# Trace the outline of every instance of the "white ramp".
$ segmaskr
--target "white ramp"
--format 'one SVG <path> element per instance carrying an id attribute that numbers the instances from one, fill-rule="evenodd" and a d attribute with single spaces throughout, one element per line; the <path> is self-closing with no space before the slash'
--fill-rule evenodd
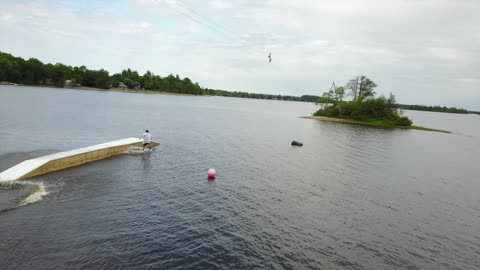
<path id="1" fill-rule="evenodd" d="M 142 140 L 137 138 L 129 138 L 110 142 L 58 153 L 40 157 L 24 161 L 17 165 L 0 173 L 0 181 L 10 181 L 29 178 L 35 176 L 71 167 L 121 154 L 126 152 L 131 147 L 138 147 L 142 146 Z M 151 141 L 151 147 L 155 147 L 159 145 L 159 142 Z"/>

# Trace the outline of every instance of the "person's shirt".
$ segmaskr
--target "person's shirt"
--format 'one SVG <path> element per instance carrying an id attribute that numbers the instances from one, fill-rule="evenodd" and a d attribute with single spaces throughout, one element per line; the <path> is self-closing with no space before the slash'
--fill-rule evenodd
<path id="1" fill-rule="evenodd" d="M 143 142 L 146 143 L 150 143 L 151 139 L 151 134 L 146 132 L 142 134 L 143 138 Z"/>

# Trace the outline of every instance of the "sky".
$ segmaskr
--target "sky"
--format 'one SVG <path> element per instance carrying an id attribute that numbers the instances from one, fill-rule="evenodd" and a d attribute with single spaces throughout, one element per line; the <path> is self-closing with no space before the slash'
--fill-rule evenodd
<path id="1" fill-rule="evenodd" d="M 333 81 L 338 85 L 345 85 L 348 80 L 358 75 L 365 75 L 378 84 L 377 93 L 387 95 L 391 92 L 395 94 L 399 103 L 452 106 L 480 111 L 480 15 L 480 0 L 474 0 L 306 0 L 302 1 L 282 0 L 184 0 L 66 1 L 12 1 L 0 0 L 0 50 L 24 58 L 34 57 L 45 63 L 62 63 L 74 66 L 84 65 L 91 69 L 104 68 L 112 74 L 128 68 L 144 73 L 148 70 L 161 76 L 172 74 L 189 77 L 204 87 L 237 91 L 300 96 L 304 94 L 320 95 L 330 88 Z M 272 63 L 266 58 L 271 51 Z"/>

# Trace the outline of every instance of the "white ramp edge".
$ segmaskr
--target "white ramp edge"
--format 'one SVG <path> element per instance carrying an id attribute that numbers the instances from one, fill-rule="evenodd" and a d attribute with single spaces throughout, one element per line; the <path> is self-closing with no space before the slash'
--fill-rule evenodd
<path id="1" fill-rule="evenodd" d="M 142 140 L 138 138 L 128 138 L 125 139 L 109 142 L 91 146 L 57 153 L 28 160 L 22 162 L 17 165 L 10 168 L 0 173 L 0 182 L 8 181 L 12 181 L 20 179 L 20 178 L 50 161 L 76 155 L 90 152 L 107 148 L 131 144 L 134 143 L 142 142 Z"/>

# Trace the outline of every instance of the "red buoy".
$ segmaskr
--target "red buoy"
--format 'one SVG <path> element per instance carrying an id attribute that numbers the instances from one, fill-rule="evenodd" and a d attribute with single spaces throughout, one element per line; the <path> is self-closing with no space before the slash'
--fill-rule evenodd
<path id="1" fill-rule="evenodd" d="M 214 180 L 216 176 L 216 170 L 212 168 L 213 169 L 209 169 L 207 175 L 208 173 L 208 179 L 210 180 Z"/>

